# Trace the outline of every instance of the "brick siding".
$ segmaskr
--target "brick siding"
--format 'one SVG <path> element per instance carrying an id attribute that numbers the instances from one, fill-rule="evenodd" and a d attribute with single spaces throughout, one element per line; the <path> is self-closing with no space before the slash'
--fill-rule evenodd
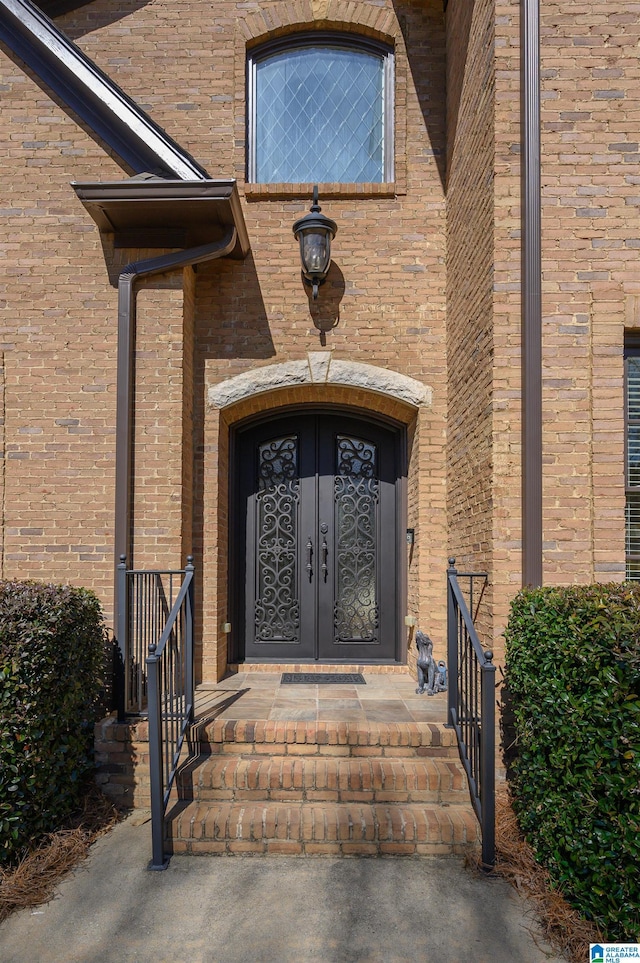
<path id="1" fill-rule="evenodd" d="M 470 4 L 455 0 L 447 7 L 447 100 L 448 118 L 447 141 L 447 355 L 449 396 L 447 461 L 448 465 L 448 545 L 459 569 L 488 572 L 490 579 L 483 609 L 483 636 L 490 631 L 492 583 L 493 527 L 492 493 L 493 471 L 492 433 L 493 381 L 493 347 L 494 199 L 493 194 L 494 126 L 493 4 L 488 0 Z"/>
<path id="2" fill-rule="evenodd" d="M 237 177 L 252 248 L 246 261 L 222 260 L 145 282 L 137 298 L 134 563 L 178 566 L 193 548 L 198 576 L 198 678 L 217 679 L 226 668 L 228 509 L 229 430 L 250 410 L 241 406 L 222 414 L 207 405 L 208 389 L 255 367 L 306 358 L 308 351 L 331 350 L 333 358 L 367 362 L 408 375 L 432 389 L 432 404 L 406 420 L 409 436 L 408 525 L 416 530 L 416 544 L 407 555 L 408 610 L 435 640 L 437 657 L 444 656 L 446 556 L 491 575 L 482 624 L 483 639 L 499 653 L 509 600 L 520 583 L 520 363 L 519 4 L 514 0 L 450 0 L 444 17 L 441 0 L 402 3 L 325 0 L 200 4 L 192 0 L 120 4 L 97 0 L 59 19 L 62 29 L 215 177 Z M 119 180 L 128 176 L 102 146 L 8 54 L 0 50 L 0 147 L 4 159 L 0 248 L 0 295 L 4 448 L 2 570 L 5 576 L 46 578 L 94 587 L 110 613 L 112 603 L 117 277 L 124 264 L 150 252 L 113 249 L 78 202 L 69 182 Z M 638 143 L 638 3 L 613 11 L 608 5 L 550 0 L 542 9 L 544 417 L 544 573 L 550 583 L 622 578 L 624 567 L 623 391 L 622 354 L 625 327 L 640 327 Z M 326 184 L 322 209 L 338 223 L 331 274 L 316 305 L 302 283 L 291 225 L 310 205 L 308 187 L 245 185 L 246 48 L 277 36 L 308 29 L 341 29 L 384 40 L 395 47 L 395 182 L 364 193 Z M 264 397 L 259 404 L 333 402 L 371 409 L 371 395 L 317 391 Z"/>

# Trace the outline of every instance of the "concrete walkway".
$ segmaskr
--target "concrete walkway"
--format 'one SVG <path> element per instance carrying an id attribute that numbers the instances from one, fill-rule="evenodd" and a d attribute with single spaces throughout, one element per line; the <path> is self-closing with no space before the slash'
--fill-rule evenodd
<path id="1" fill-rule="evenodd" d="M 156 873 L 145 870 L 150 854 L 150 825 L 139 811 L 96 843 L 88 859 L 60 884 L 57 897 L 46 905 L 16 914 L 0 926 L 0 962 L 5 963 L 303 963 L 436 963 L 563 963 L 536 935 L 536 927 L 526 904 L 505 881 L 477 877 L 457 859 L 234 857 L 200 857 L 174 856 L 167 871 Z"/>

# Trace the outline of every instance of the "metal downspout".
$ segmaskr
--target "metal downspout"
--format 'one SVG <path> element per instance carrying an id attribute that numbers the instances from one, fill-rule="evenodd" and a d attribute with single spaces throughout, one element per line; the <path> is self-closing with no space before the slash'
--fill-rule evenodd
<path id="1" fill-rule="evenodd" d="M 236 244 L 237 232 L 233 226 L 220 241 L 131 263 L 124 268 L 119 277 L 118 290 L 117 406 L 116 417 L 115 536 L 116 567 L 122 556 L 130 563 L 131 557 L 131 529 L 132 483 L 131 475 L 134 386 L 135 308 L 135 285 L 139 279 L 223 257 L 231 253 Z M 114 621 L 123 660 L 125 656 L 124 648 L 125 637 L 121 630 L 119 620 L 123 614 L 120 603 L 118 581 L 116 572 L 114 595 Z"/>
<path id="2" fill-rule="evenodd" d="M 521 165 L 522 188 L 521 231 L 522 274 L 521 295 L 522 423 L 522 585 L 540 586 L 543 579 L 542 449 L 542 333 L 541 252 L 541 161 L 540 120 L 540 0 L 521 0 Z"/>

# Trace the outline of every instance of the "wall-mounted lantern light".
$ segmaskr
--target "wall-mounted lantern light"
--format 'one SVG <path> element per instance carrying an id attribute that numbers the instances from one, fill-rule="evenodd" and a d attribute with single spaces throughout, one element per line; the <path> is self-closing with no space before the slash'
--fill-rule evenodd
<path id="1" fill-rule="evenodd" d="M 295 222 L 293 226 L 293 233 L 299 241 L 303 278 L 313 287 L 313 299 L 317 298 L 319 284 L 323 284 L 329 270 L 331 257 L 331 241 L 337 231 L 337 223 L 320 213 L 321 209 L 318 202 L 318 188 L 315 184 L 313 191 L 313 202 L 309 213 Z"/>

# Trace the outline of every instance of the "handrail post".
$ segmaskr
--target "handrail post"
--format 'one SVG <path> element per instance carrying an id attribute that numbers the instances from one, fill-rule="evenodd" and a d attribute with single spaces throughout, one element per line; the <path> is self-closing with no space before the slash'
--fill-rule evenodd
<path id="1" fill-rule="evenodd" d="M 456 576 L 455 557 L 448 558 L 449 565 L 447 572 L 447 654 L 448 668 L 447 715 L 446 726 L 450 728 L 453 724 L 454 716 L 457 709 L 458 679 L 458 654 L 457 619 L 451 582 L 451 578 Z"/>
<path id="2" fill-rule="evenodd" d="M 190 721 L 193 721 L 194 709 L 194 649 L 193 628 L 194 606 L 194 571 L 193 556 L 189 555 L 187 558 L 185 569 L 185 575 L 191 574 L 191 579 L 186 600 L 187 609 L 185 658 L 186 660 L 186 676 L 185 683 L 186 693 L 190 710 Z"/>
<path id="3" fill-rule="evenodd" d="M 447 573 L 447 623 L 449 674 L 448 701 L 449 727 L 455 729 L 461 762 L 468 778 L 473 808 L 480 823 L 482 842 L 481 856 L 483 869 L 488 873 L 495 866 L 495 669 L 491 650 L 483 650 L 474 625 L 473 602 L 473 579 L 481 574 L 466 572 L 461 575 L 471 580 L 470 592 L 471 612 L 460 588 L 454 558 L 450 558 Z"/>
<path id="4" fill-rule="evenodd" d="M 156 654 L 156 643 L 149 645 L 149 654 L 146 660 L 148 692 L 148 716 L 151 818 L 152 846 L 152 858 L 148 866 L 150 870 L 165 870 L 169 862 L 164 853 L 164 808 L 162 776 L 161 710 L 159 658 Z"/>
<path id="5" fill-rule="evenodd" d="M 126 555 L 120 555 L 117 567 L 116 629 L 119 654 L 119 664 L 114 667 L 115 703 L 119 722 L 123 722 L 125 718 L 126 708 L 128 704 L 128 691 L 129 641 L 129 622 L 126 559 Z"/>
<path id="6" fill-rule="evenodd" d="M 482 802 L 482 859 L 483 867 L 487 872 L 495 866 L 495 679 L 496 667 L 492 664 L 493 652 L 487 649 L 484 653 L 484 662 L 481 666 L 481 716 L 482 720 L 481 741 L 481 780 Z"/>

